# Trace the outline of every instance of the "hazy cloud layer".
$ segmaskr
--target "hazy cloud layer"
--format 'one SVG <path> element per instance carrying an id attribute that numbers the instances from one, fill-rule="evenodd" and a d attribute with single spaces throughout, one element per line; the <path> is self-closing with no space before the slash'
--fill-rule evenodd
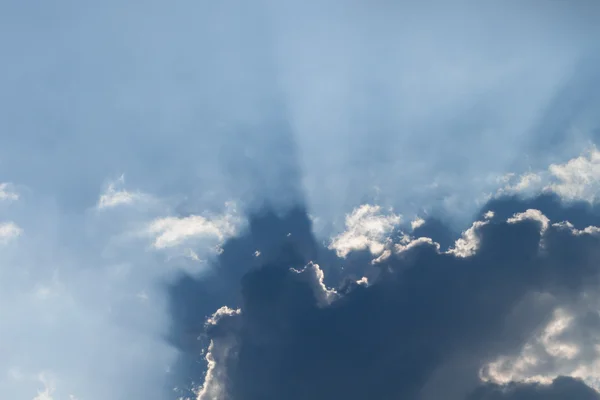
<path id="1" fill-rule="evenodd" d="M 597 2 L 581 0 L 574 3 L 498 2 L 476 5 L 462 0 L 451 7 L 440 1 L 426 4 L 329 1 L 201 3 L 184 0 L 173 6 L 156 2 L 123 5 L 113 0 L 92 7 L 63 0 L 31 9 L 21 2 L 7 1 L 0 6 L 3 56 L 11 60 L 0 68 L 4 97 L 0 114 L 0 128 L 4 133 L 0 156 L 5 178 L 55 198 L 60 209 L 80 211 L 97 200 L 96 193 L 108 177 L 124 173 L 145 192 L 185 198 L 186 208 L 198 212 L 238 198 L 260 202 L 265 197 L 286 203 L 298 201 L 303 186 L 311 213 L 342 225 L 345 212 L 366 201 L 392 206 L 408 216 L 423 210 L 445 212 L 461 222 L 468 222 L 482 192 L 496 189 L 495 178 L 510 172 L 520 173 L 574 157 L 596 137 L 599 99 L 593 88 L 598 83 L 597 20 L 600 11 Z"/>
<path id="2" fill-rule="evenodd" d="M 186 271 L 196 276 L 206 269 L 206 260 L 217 254 L 216 247 L 234 232 L 230 231 L 208 237 L 196 233 L 203 231 L 205 225 L 220 226 L 214 219 L 236 219 L 224 205 L 218 218 L 210 214 L 188 216 L 184 231 L 185 241 L 167 241 L 169 247 L 164 249 L 154 244 L 161 236 L 147 230 L 159 221 L 177 220 L 169 200 L 143 194 L 125 184 L 119 191 L 123 193 L 139 193 L 139 199 L 153 198 L 151 201 L 113 202 L 110 206 L 98 207 L 100 201 L 91 203 L 83 215 L 68 216 L 50 202 L 37 199 L 33 190 L 26 191 L 4 211 L 13 217 L 15 222 L 5 222 L 0 225 L 0 318 L 3 322 L 0 328 L 0 393 L 11 398 L 54 400 L 71 399 L 131 398 L 160 399 L 171 398 L 169 373 L 177 358 L 178 350 L 165 341 L 170 323 L 167 300 L 162 285 L 177 276 L 177 271 Z M 159 234 L 178 238 L 176 226 Z M 98 187 L 98 199 L 107 195 Z M 195 249 L 191 258 L 190 246 Z"/>

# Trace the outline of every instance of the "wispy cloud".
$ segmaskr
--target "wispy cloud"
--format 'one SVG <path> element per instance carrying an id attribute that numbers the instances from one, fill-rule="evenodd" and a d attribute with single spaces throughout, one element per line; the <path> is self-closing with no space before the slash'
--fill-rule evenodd
<path id="1" fill-rule="evenodd" d="M 391 239 L 390 236 L 398 226 L 402 220 L 401 216 L 391 212 L 386 212 L 379 206 L 365 204 L 358 207 L 346 216 L 345 226 L 346 230 L 332 239 L 329 248 L 335 250 L 339 257 L 346 257 L 350 252 L 360 250 L 368 249 L 374 255 L 379 255 L 384 252 Z"/>
<path id="2" fill-rule="evenodd" d="M 236 234 L 241 225 L 242 219 L 237 214 L 234 204 L 228 203 L 226 214 L 210 216 L 192 215 L 184 217 L 169 217 L 159 218 L 151 222 L 147 229 L 148 234 L 154 236 L 153 246 L 158 249 L 163 249 L 179 245 L 196 238 L 212 239 L 219 243 Z"/>
<path id="3" fill-rule="evenodd" d="M 15 238 L 21 235 L 23 231 L 18 225 L 13 222 L 4 222 L 0 224 L 0 243 L 6 243 Z"/>
<path id="4" fill-rule="evenodd" d="M 124 175 L 121 175 L 117 180 L 109 183 L 104 193 L 101 194 L 97 205 L 97 209 L 105 209 L 123 205 L 130 205 L 136 202 L 142 201 L 150 199 L 149 195 L 138 192 L 127 191 L 124 187 L 125 179 Z"/>
<path id="5" fill-rule="evenodd" d="M 19 194 L 15 190 L 12 184 L 8 183 L 0 183 L 0 201 L 15 201 L 19 199 Z"/>
<path id="6" fill-rule="evenodd" d="M 595 146 L 588 149 L 580 155 L 565 162 L 552 164 L 545 169 L 535 172 L 531 171 L 521 175 L 510 173 L 498 179 L 502 185 L 495 195 L 517 194 L 530 197 L 545 192 L 557 193 L 564 201 L 584 201 L 595 204 L 600 198 L 600 153 Z"/>

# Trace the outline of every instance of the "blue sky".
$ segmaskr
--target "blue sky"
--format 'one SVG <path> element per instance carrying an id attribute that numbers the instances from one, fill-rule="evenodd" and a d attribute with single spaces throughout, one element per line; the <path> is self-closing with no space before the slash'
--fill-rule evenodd
<path id="1" fill-rule="evenodd" d="M 166 286 L 185 272 L 200 280 L 214 268 L 214 260 L 228 239 L 247 233 L 248 216 L 266 204 L 283 214 L 293 206 L 305 207 L 317 239 L 343 258 L 350 252 L 368 249 L 376 259 L 387 251 L 388 235 L 418 219 L 438 218 L 458 232 L 468 229 L 487 200 L 510 193 L 529 198 L 552 191 L 565 201 L 596 202 L 600 158 L 595 148 L 599 130 L 600 82 L 598 48 L 600 6 L 594 1 L 556 2 L 430 2 L 418 5 L 407 2 L 315 1 L 145 2 L 26 1 L 0 0 L 0 293 L 0 391 L 7 398 L 31 400 L 167 399 L 180 350 L 165 338 L 172 328 Z"/>

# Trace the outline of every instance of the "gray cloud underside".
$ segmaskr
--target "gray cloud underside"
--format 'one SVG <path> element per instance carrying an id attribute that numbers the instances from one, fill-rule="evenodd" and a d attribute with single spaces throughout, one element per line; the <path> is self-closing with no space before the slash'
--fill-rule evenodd
<path id="1" fill-rule="evenodd" d="M 468 400 L 558 400 L 567 399 L 590 400 L 597 400 L 600 396 L 598 393 L 586 386 L 582 382 L 568 378 L 562 377 L 553 381 L 551 385 L 527 384 L 511 384 L 506 386 L 492 385 L 486 385 L 478 389 L 466 399 Z"/>
<path id="2" fill-rule="evenodd" d="M 474 231 L 479 240 L 476 252 L 467 258 L 444 252 L 425 241 L 372 266 L 368 251 L 351 254 L 347 260 L 340 260 L 332 251 L 315 244 L 306 215 L 299 209 L 283 219 L 268 213 L 251 217 L 248 233 L 225 244 L 225 251 L 219 258 L 215 276 L 206 280 L 182 279 L 174 288 L 172 296 L 176 333 L 186 329 L 203 339 L 197 344 L 191 341 L 188 364 L 181 362 L 182 371 L 195 375 L 195 383 L 202 382 L 203 370 L 199 366 L 189 369 L 194 352 L 210 343 L 209 354 L 211 365 L 200 399 L 393 399 L 397 398 L 434 399 L 487 399 L 564 398 L 564 393 L 583 393 L 582 398 L 598 399 L 596 392 L 577 380 L 562 377 L 551 386 L 531 383 L 514 383 L 508 386 L 480 382 L 480 370 L 500 356 L 517 354 L 528 339 L 548 323 L 555 308 L 561 306 L 583 315 L 595 297 L 599 277 L 597 265 L 600 237 L 595 233 L 580 234 L 574 226 L 546 224 L 543 214 L 532 211 L 510 220 L 497 215 Z M 556 197 L 531 199 L 545 213 L 554 216 L 575 217 L 576 225 L 600 223 L 600 216 L 594 209 L 576 204 L 564 207 Z M 512 215 L 527 210 L 529 205 L 521 200 L 503 198 L 483 209 Z M 318 278 L 306 279 L 305 274 L 316 274 L 314 269 L 299 274 L 309 259 L 318 262 L 325 275 L 325 287 Z M 203 325 L 211 312 L 224 305 L 234 308 L 240 307 L 240 312 L 222 311 L 209 325 Z M 370 269 L 377 270 L 367 286 L 351 283 Z M 257 260 L 250 250 L 258 247 L 265 259 Z M 445 238 L 448 232 L 439 228 L 430 230 L 434 239 L 438 232 Z M 349 267 L 345 277 L 336 273 L 345 263 Z M 337 288 L 332 297 L 324 292 L 326 286 Z M 552 366 L 542 366 L 541 373 L 552 373 Z M 591 354 L 589 348 L 581 347 L 582 354 Z M 587 317 L 600 321 L 597 312 Z M 241 288 L 230 284 L 240 280 Z M 578 322 L 573 329 L 583 329 Z"/>

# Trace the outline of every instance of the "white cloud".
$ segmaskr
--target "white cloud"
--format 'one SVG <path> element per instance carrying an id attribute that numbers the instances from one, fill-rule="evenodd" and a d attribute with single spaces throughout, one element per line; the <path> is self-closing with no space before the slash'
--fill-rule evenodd
<path id="1" fill-rule="evenodd" d="M 19 199 L 19 194 L 13 189 L 13 185 L 9 183 L 0 183 L 0 201 L 15 201 Z"/>
<path id="2" fill-rule="evenodd" d="M 528 172 L 521 175 L 517 175 L 513 173 L 509 173 L 502 176 L 497 179 L 497 182 L 502 185 L 496 192 L 496 196 L 510 195 L 519 194 L 525 196 L 532 196 L 538 194 L 543 191 L 545 176 L 541 173 Z"/>
<path id="3" fill-rule="evenodd" d="M 386 260 L 390 257 L 392 253 L 391 250 L 386 248 L 379 256 L 371 261 L 371 264 L 377 264 L 382 262 Z"/>
<path id="4" fill-rule="evenodd" d="M 545 384 L 551 383 L 557 376 L 569 376 L 582 379 L 595 390 L 600 391 L 600 337 L 593 327 L 577 321 L 577 317 L 589 318 L 590 310 L 597 317 L 597 311 L 592 311 L 586 307 L 580 310 L 569 310 L 562 308 L 555 309 L 551 320 L 540 329 L 538 333 L 525 343 L 517 354 L 509 356 L 501 356 L 484 366 L 480 371 L 481 380 L 504 384 L 512 381 L 525 382 L 535 382 Z"/>
<path id="5" fill-rule="evenodd" d="M 560 195 L 565 200 L 583 200 L 591 202 L 597 201 L 600 188 L 600 152 L 594 147 L 579 157 L 570 160 L 564 164 L 552 164 L 548 169 L 552 181 L 545 187 Z"/>
<path id="6" fill-rule="evenodd" d="M 37 396 L 34 397 L 33 400 L 53 400 L 53 394 L 55 390 L 54 382 L 48 377 L 44 374 L 41 374 L 39 378 L 40 382 L 44 385 L 44 389 L 38 392 Z"/>
<path id="7" fill-rule="evenodd" d="M 357 208 L 347 215 L 345 220 L 346 230 L 342 233 L 332 239 L 329 248 L 335 250 L 339 257 L 346 257 L 350 252 L 360 250 L 368 249 L 374 255 L 379 255 L 383 253 L 390 243 L 390 236 L 401 222 L 401 216 L 391 212 L 384 214 L 380 206 L 376 206 L 365 204 Z"/>
<path id="8" fill-rule="evenodd" d="M 397 253 L 401 253 L 409 250 L 415 247 L 423 245 L 428 245 L 434 247 L 438 251 L 440 250 L 440 246 L 438 243 L 427 237 L 420 237 L 415 239 L 407 236 L 403 238 L 401 243 L 394 245 L 394 249 Z"/>
<path id="9" fill-rule="evenodd" d="M 363 286 L 369 286 L 369 282 L 367 277 L 363 276 L 362 278 L 356 281 L 357 284 Z"/>
<path id="10" fill-rule="evenodd" d="M 480 239 L 477 232 L 480 228 L 488 223 L 488 221 L 475 221 L 470 228 L 463 232 L 461 237 L 455 243 L 454 247 L 448 250 L 448 254 L 453 254 L 458 257 L 468 257 L 474 254 L 478 249 L 480 243 Z"/>
<path id="11" fill-rule="evenodd" d="M 318 264 L 310 262 L 301 270 L 291 269 L 293 272 L 297 273 L 310 284 L 311 288 L 313 288 L 314 293 L 319 305 L 324 306 L 328 305 L 337 298 L 338 294 L 334 289 L 328 289 L 324 282 L 324 273 Z"/>
<path id="12" fill-rule="evenodd" d="M 411 222 L 411 229 L 414 230 L 420 227 L 425 224 L 425 220 L 419 217 L 412 221 Z"/>
<path id="13" fill-rule="evenodd" d="M 511 188 L 515 191 L 520 192 L 524 192 L 528 190 L 535 190 L 541 184 L 542 178 L 538 175 L 534 173 L 527 173 L 520 176 L 516 184 Z"/>
<path id="14" fill-rule="evenodd" d="M 0 243 L 6 243 L 11 240 L 21 235 L 23 231 L 20 227 L 13 222 L 5 222 L 0 224 Z"/>
<path id="15" fill-rule="evenodd" d="M 241 314 L 241 309 L 233 309 L 227 306 L 223 306 L 216 311 L 206 320 L 206 324 L 216 326 L 221 318 L 222 318 L 226 316 L 232 316 Z"/>
<path id="16" fill-rule="evenodd" d="M 529 209 L 521 213 L 517 213 L 512 217 L 507 220 L 508 223 L 517 223 L 526 220 L 531 220 L 539 222 L 540 224 L 541 233 L 544 233 L 547 229 L 549 225 L 550 220 L 541 211 L 534 209 Z"/>
<path id="17" fill-rule="evenodd" d="M 583 229 L 578 229 L 573 226 L 569 221 L 565 221 L 558 223 L 553 223 L 552 226 L 557 228 L 561 228 L 570 230 L 571 234 L 579 236 L 580 235 L 588 234 L 591 235 L 596 235 L 600 234 L 600 227 L 594 226 L 589 226 Z"/>
<path id="18" fill-rule="evenodd" d="M 97 204 L 97 209 L 105 209 L 115 207 L 121 205 L 129 205 L 142 200 L 149 199 L 148 195 L 138 192 L 132 192 L 128 191 L 123 188 L 125 181 L 124 175 L 121 175 L 116 181 L 109 183 L 104 193 L 101 194 Z"/>
<path id="19" fill-rule="evenodd" d="M 224 365 L 229 353 L 236 345 L 235 340 L 232 336 L 228 338 L 221 338 L 217 342 L 211 341 L 206 354 L 205 358 L 207 362 L 207 370 L 203 385 L 198 389 L 197 400 L 214 400 L 227 398 L 226 387 L 227 370 Z M 206 320 L 208 325 L 216 325 L 222 318 L 236 316 L 241 313 L 241 309 L 234 309 L 224 306 L 219 309 L 210 317 Z"/>
<path id="20" fill-rule="evenodd" d="M 518 175 L 511 173 L 502 176 L 497 181 L 504 185 L 496 191 L 496 196 L 519 194 L 526 197 L 534 196 L 544 192 L 554 192 L 564 200 L 569 201 L 586 201 L 592 203 L 599 200 L 600 186 L 600 152 L 593 146 L 579 156 L 564 163 L 558 163 L 552 164 L 545 170 Z"/>
<path id="21" fill-rule="evenodd" d="M 228 238 L 236 234 L 241 224 L 241 219 L 237 214 L 235 207 L 232 203 L 228 203 L 226 214 L 211 216 L 192 215 L 185 217 L 169 217 L 159 218 L 151 222 L 147 228 L 147 233 L 155 237 L 153 242 L 153 246 L 158 249 L 163 249 L 177 246 L 191 239 L 200 238 L 212 240 L 221 243 Z"/>

